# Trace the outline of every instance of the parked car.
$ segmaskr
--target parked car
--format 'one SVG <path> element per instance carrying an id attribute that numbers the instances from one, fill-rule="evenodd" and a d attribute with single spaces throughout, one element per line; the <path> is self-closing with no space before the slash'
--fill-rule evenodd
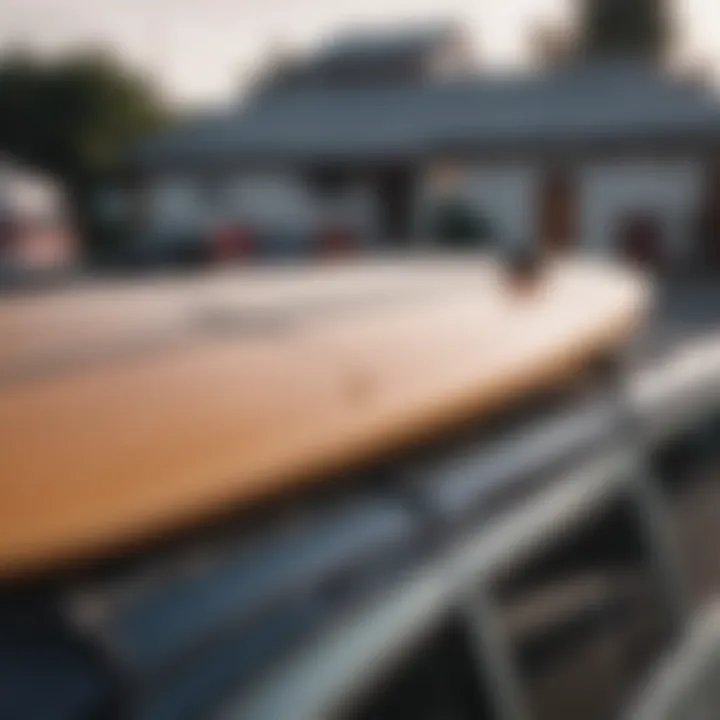
<path id="1" fill-rule="evenodd" d="M 201 276 L 177 282 L 82 290 L 0 305 L 0 330 L 23 327 L 14 344 L 0 348 L 0 577 L 0 717 L 75 719 L 115 714 L 135 718 L 230 717 L 275 720 L 494 718 L 603 718 L 616 716 L 652 672 L 654 660 L 683 632 L 684 615 L 659 504 L 631 440 L 639 419 L 653 420 L 641 443 L 660 436 L 690 407 L 689 387 L 652 385 L 650 393 L 623 396 L 620 360 L 649 309 L 650 291 L 641 279 L 625 270 L 570 261 L 555 261 L 517 282 L 494 262 L 438 260 L 305 268 L 277 273 Z"/>

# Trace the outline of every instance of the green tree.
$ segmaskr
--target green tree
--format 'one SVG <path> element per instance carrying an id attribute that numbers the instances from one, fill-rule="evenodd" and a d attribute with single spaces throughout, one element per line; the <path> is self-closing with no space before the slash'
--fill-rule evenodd
<path id="1" fill-rule="evenodd" d="M 667 0 L 583 0 L 579 29 L 580 51 L 587 56 L 593 57 L 622 56 L 638 56 L 647 57 L 659 61 L 667 57 L 672 37 L 671 20 Z"/>
<path id="2" fill-rule="evenodd" d="M 20 53 L 7 56 L 0 63 L 0 150 L 54 175 L 65 183 L 76 220 L 90 254 L 102 253 L 107 236 L 98 225 L 93 209 L 97 188 L 121 169 L 124 154 L 133 142 L 167 122 L 169 114 L 159 95 L 146 79 L 127 69 L 113 56 L 101 52 L 85 51 L 50 61 Z"/>
<path id="3" fill-rule="evenodd" d="M 544 68 L 554 68 L 563 65 L 572 60 L 577 53 L 577 38 L 574 30 L 567 27 L 547 24 L 540 24 L 531 28 L 529 38 L 532 54 L 537 64 Z"/>
<path id="4" fill-rule="evenodd" d="M 675 32 L 668 0 L 577 0 L 579 9 L 577 21 L 572 27 L 548 25 L 533 27 L 529 38 L 537 63 L 545 69 L 576 62 L 580 60 L 643 58 L 662 64 L 671 54 Z"/>

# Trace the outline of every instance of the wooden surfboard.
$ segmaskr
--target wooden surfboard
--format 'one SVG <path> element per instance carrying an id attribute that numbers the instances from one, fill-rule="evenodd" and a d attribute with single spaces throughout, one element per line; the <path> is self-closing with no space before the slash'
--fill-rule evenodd
<path id="1" fill-rule="evenodd" d="M 140 539 L 206 521 L 223 508 L 251 503 L 431 435 L 456 422 L 481 416 L 518 400 L 526 393 L 566 379 L 589 359 L 625 343 L 644 316 L 649 300 L 648 287 L 631 273 L 608 266 L 563 260 L 546 268 L 536 286 L 527 292 L 511 292 L 505 274 L 488 260 L 435 260 L 312 269 L 244 271 L 195 278 L 58 291 L 38 296 L 9 296 L 0 302 L 0 576 L 28 572 L 60 562 L 99 555 Z"/>

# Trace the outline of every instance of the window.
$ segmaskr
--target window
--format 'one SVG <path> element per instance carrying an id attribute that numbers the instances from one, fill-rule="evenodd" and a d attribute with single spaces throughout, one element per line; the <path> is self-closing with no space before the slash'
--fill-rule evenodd
<path id="1" fill-rule="evenodd" d="M 315 193 L 322 198 L 329 199 L 335 198 L 349 189 L 351 185 L 351 176 L 349 172 L 346 168 L 338 166 L 322 166 L 314 169 L 309 175 L 309 183 Z"/>
<path id="2" fill-rule="evenodd" d="M 490 717 L 480 687 L 481 677 L 470 651 L 468 634 L 460 622 L 448 621 L 391 676 L 386 679 L 347 720 L 479 720 Z"/>
<path id="3" fill-rule="evenodd" d="M 673 633 L 674 621 L 657 584 L 637 521 L 638 517 L 631 503 L 623 499 L 594 522 L 570 535 L 557 547 L 550 548 L 520 571 L 498 583 L 495 593 L 531 716 L 540 720 L 608 720 L 616 717 L 654 668 L 656 661 L 668 645 Z"/>

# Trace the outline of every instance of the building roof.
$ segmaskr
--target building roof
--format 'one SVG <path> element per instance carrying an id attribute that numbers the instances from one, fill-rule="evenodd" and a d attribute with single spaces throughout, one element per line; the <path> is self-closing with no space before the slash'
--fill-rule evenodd
<path id="1" fill-rule="evenodd" d="M 255 97 L 243 106 L 213 115 L 152 139 L 140 148 L 136 158 L 149 166 L 171 163 L 224 163 L 228 161 L 307 161 L 415 157 L 443 149 L 517 147 L 532 143 L 566 144 L 611 140 L 705 136 L 720 137 L 720 103 L 706 88 L 665 75 L 646 65 L 607 63 L 560 69 L 540 74 L 477 77 L 463 80 L 388 86 L 287 88 Z"/>
<path id="2" fill-rule="evenodd" d="M 427 23 L 410 27 L 366 28 L 358 28 L 334 36 L 320 47 L 312 58 L 312 66 L 341 66 L 354 65 L 359 63 L 393 61 L 399 58 L 422 59 L 439 46 L 447 42 L 452 42 L 460 32 L 457 26 L 451 23 Z"/>

